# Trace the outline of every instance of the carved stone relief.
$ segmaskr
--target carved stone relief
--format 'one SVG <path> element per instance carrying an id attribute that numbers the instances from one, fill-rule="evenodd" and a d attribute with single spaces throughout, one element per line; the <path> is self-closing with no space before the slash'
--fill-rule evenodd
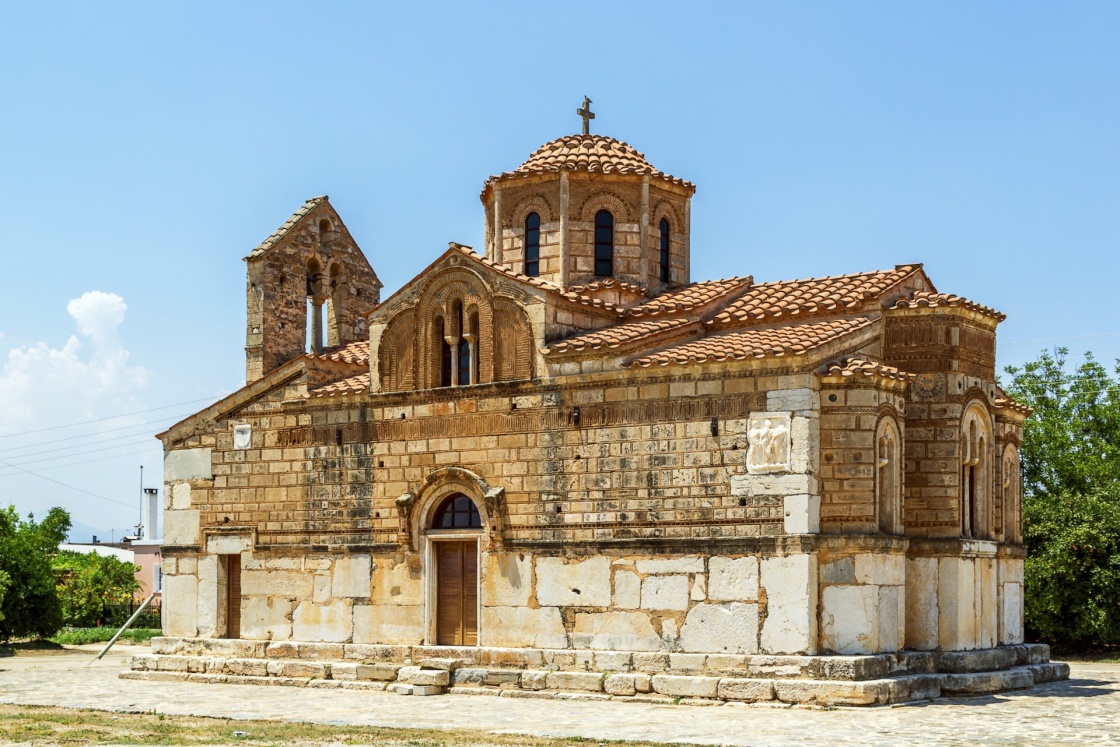
<path id="1" fill-rule="evenodd" d="M 747 458 L 748 474 L 764 474 L 790 471 L 791 449 L 791 420 L 789 412 L 752 412 L 747 426 L 748 449 Z"/>

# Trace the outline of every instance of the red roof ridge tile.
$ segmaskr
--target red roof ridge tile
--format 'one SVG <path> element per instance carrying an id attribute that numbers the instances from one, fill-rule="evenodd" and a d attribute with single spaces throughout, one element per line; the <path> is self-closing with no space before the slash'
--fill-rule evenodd
<path id="1" fill-rule="evenodd" d="M 917 291 L 910 297 L 900 298 L 892 308 L 899 309 L 933 308 L 940 307 L 954 307 L 965 308 L 1001 321 L 1006 320 L 1006 315 L 993 308 L 986 306 L 954 294 L 939 293 L 923 291 Z"/>
<path id="2" fill-rule="evenodd" d="M 247 255 L 245 259 L 256 258 L 280 241 L 299 221 L 316 207 L 329 199 L 325 194 L 309 199 L 277 229 Z"/>
<path id="3" fill-rule="evenodd" d="M 318 398 L 351 394 L 358 394 L 368 391 L 370 387 L 371 377 L 369 371 L 324 385 L 311 390 L 307 393 L 306 398 Z"/>
<path id="4" fill-rule="evenodd" d="M 846 377 L 863 376 L 872 377 L 876 376 L 882 378 L 903 381 L 912 381 L 916 375 L 902 370 L 866 356 L 852 356 L 830 363 L 823 375 L 827 376 Z"/>
<path id="5" fill-rule="evenodd" d="M 582 352 L 587 350 L 616 349 L 623 346 L 633 344 L 670 330 L 680 330 L 697 321 L 687 318 L 675 318 L 643 321 L 621 324 L 599 330 L 584 333 L 555 342 L 540 351 L 545 355 L 558 355 L 567 353 Z"/>

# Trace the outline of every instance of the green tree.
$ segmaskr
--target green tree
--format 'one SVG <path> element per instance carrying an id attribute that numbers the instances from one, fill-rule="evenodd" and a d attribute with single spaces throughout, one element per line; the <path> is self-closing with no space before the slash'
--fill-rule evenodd
<path id="1" fill-rule="evenodd" d="M 32 515 L 21 522 L 13 505 L 0 510 L 0 573 L 8 577 L 8 587 L 0 604 L 0 641 L 6 641 L 14 637 L 47 637 L 58 631 L 62 625 L 61 607 L 55 589 L 55 576 L 50 560 L 58 551 L 58 545 L 63 542 L 70 527 L 69 513 L 60 508 L 51 508 L 43 522 L 36 522 Z"/>
<path id="2" fill-rule="evenodd" d="M 1076 369 L 1067 365 L 1067 349 L 1058 349 L 1053 355 L 1044 352 L 1037 361 L 1005 369 L 1012 378 L 1007 389 L 1016 400 L 1033 408 L 1035 414 L 1025 422 L 1020 453 L 1022 468 L 1024 539 L 1028 554 L 1025 569 L 1025 616 L 1028 633 L 1033 637 L 1079 647 L 1120 643 L 1120 383 L 1089 353 Z"/>
<path id="3" fill-rule="evenodd" d="M 58 575 L 57 593 L 62 607 L 63 624 L 75 627 L 96 627 L 104 620 L 107 605 L 128 604 L 139 585 L 135 578 L 136 566 L 111 556 L 63 551 L 54 556 L 53 565 Z"/>

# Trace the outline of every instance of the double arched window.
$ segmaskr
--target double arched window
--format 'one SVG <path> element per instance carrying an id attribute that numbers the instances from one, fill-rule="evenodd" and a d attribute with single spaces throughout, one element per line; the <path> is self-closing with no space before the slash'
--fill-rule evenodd
<path id="1" fill-rule="evenodd" d="M 452 310 L 449 320 L 439 316 L 434 320 L 433 333 L 440 341 L 440 386 L 464 386 L 478 383 L 479 358 L 478 353 L 479 323 L 477 311 L 467 314 L 464 310 L 461 302 L 456 301 L 452 306 Z"/>
<path id="2" fill-rule="evenodd" d="M 594 222 L 595 254 L 595 275 L 601 277 L 608 277 L 613 275 L 614 234 L 614 218 L 609 210 L 601 210 L 596 213 Z"/>
<path id="3" fill-rule="evenodd" d="M 659 225 L 660 235 L 660 271 L 659 278 L 661 283 L 668 283 L 670 278 L 670 227 L 667 218 L 662 218 Z"/>
<path id="4" fill-rule="evenodd" d="M 536 212 L 531 212 L 525 219 L 525 229 L 524 233 L 525 239 L 524 274 L 531 277 L 539 277 L 540 261 L 540 215 Z"/>

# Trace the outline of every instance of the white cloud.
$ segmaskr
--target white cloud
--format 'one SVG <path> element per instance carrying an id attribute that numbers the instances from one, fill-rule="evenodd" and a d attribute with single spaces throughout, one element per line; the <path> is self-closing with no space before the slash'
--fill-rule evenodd
<path id="1" fill-rule="evenodd" d="M 53 348 L 46 342 L 10 350 L 0 373 L 0 433 L 29 430 L 113 415 L 123 411 L 142 409 L 137 394 L 148 384 L 149 372 L 141 366 L 128 365 L 129 353 L 120 343 L 117 330 L 124 320 L 127 305 L 119 295 L 92 290 L 69 302 L 67 308 L 77 327 L 79 335 L 73 335 L 59 348 Z"/>

